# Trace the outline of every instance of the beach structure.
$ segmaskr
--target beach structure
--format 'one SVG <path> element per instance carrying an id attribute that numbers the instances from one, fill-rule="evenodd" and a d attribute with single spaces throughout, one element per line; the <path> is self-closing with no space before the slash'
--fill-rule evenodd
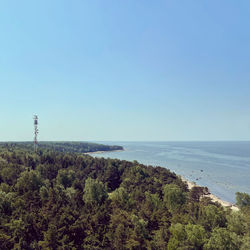
<path id="1" fill-rule="evenodd" d="M 33 118 L 34 120 L 34 151 L 37 152 L 38 144 L 37 138 L 38 132 L 38 116 L 36 115 L 35 114 Z"/>

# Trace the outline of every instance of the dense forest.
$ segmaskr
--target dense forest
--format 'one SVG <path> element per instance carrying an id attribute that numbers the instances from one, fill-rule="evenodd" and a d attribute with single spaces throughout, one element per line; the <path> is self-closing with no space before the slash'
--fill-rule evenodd
<path id="1" fill-rule="evenodd" d="M 88 155 L 82 154 L 79 145 L 74 144 L 63 146 L 56 143 L 49 146 L 41 145 L 37 153 L 32 152 L 32 145 L 4 143 L 0 145 L 0 249 L 113 249 L 180 249 L 184 250 L 193 249 L 250 249 L 250 195 L 243 193 L 237 193 L 237 201 L 240 211 L 234 212 L 226 208 L 204 196 L 207 188 L 195 187 L 188 191 L 187 185 L 175 174 L 164 168 L 159 167 L 145 166 L 136 161 L 131 162 L 114 159 L 94 158 Z"/>
<path id="2" fill-rule="evenodd" d="M 102 151 L 106 151 L 123 150 L 122 146 L 98 144 L 97 143 L 81 142 L 61 142 L 41 141 L 43 142 L 39 142 L 39 148 L 43 150 L 44 151 L 50 151 L 52 150 L 57 152 L 78 153 L 84 153 Z M 1 142 L 0 144 L 0 148 L 3 147 L 8 148 L 23 149 L 32 150 L 33 148 L 33 142 Z"/>

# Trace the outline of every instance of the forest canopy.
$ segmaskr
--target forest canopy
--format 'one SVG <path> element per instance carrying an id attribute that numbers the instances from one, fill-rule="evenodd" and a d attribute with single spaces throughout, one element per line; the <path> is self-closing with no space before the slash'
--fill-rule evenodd
<path id="1" fill-rule="evenodd" d="M 162 167 L 145 166 L 136 161 L 132 162 L 114 159 L 94 158 L 81 152 L 87 148 L 81 149 L 81 143 L 54 143 L 48 146 L 42 144 L 36 154 L 32 149 L 32 144 L 24 143 L 1 143 L 0 151 L 0 249 L 7 249 L 172 249 L 250 249 L 250 214 L 249 195 L 244 193 L 237 193 L 237 202 L 241 209 L 237 212 L 231 210 L 211 201 L 208 197 L 204 196 L 201 189 L 188 190 L 187 185 L 177 175 Z M 92 150 L 101 147 L 91 144 Z"/>
<path id="2" fill-rule="evenodd" d="M 106 151 L 123 150 L 123 146 L 111 145 L 107 145 L 94 143 L 86 142 L 60 142 L 46 141 L 43 141 L 39 142 L 39 149 L 45 151 L 52 150 L 57 152 L 78 153 L 85 153 L 101 151 Z M 0 147 L 20 149 L 24 149 L 31 150 L 33 149 L 33 142 L 0 142 Z"/>

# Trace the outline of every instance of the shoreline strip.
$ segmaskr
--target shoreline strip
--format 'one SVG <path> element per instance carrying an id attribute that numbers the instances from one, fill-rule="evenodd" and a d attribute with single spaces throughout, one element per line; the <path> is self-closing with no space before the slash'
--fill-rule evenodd
<path id="1" fill-rule="evenodd" d="M 234 211 L 239 211 L 239 208 L 235 205 L 229 202 L 223 200 L 215 195 L 211 193 L 210 194 L 203 196 L 205 197 L 209 197 L 213 202 L 217 202 L 223 206 L 224 207 L 229 208 Z M 200 186 L 193 182 L 189 181 L 185 178 L 184 177 L 179 175 L 182 180 L 182 181 L 187 183 L 188 187 L 189 190 L 196 186 Z M 99 154 L 113 152 L 119 152 L 124 151 L 124 149 L 122 150 L 118 150 L 104 151 L 88 152 L 84 154 L 90 155 L 95 154 Z"/>
<path id="2" fill-rule="evenodd" d="M 229 202 L 223 200 L 218 197 L 217 196 L 210 193 L 210 194 L 203 196 L 206 197 L 210 197 L 213 202 L 217 202 L 223 206 L 224 207 L 232 209 L 234 211 L 239 211 L 239 208 L 235 205 Z M 182 181 L 187 183 L 188 187 L 189 190 L 196 186 L 200 186 L 194 183 L 196 182 L 191 182 L 187 180 L 187 179 L 182 176 L 179 177 L 183 180 Z"/>
<path id="3" fill-rule="evenodd" d="M 113 150 L 101 151 L 87 152 L 83 154 L 87 154 L 90 155 L 95 154 L 99 154 L 113 152 L 120 152 L 125 150 L 123 149 L 124 150 L 118 149 L 120 150 Z"/>

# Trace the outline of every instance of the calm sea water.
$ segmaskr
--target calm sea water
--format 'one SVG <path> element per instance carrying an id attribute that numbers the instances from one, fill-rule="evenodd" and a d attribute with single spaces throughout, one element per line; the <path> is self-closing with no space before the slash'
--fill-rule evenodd
<path id="1" fill-rule="evenodd" d="M 250 193 L 250 142 L 100 142 L 103 143 L 113 145 L 120 145 L 124 147 L 125 151 L 104 153 L 100 154 L 92 154 L 96 157 L 115 158 L 125 160 L 136 160 L 144 164 L 156 166 L 161 166 L 171 170 L 177 174 L 182 176 L 191 181 L 195 181 L 198 185 L 207 186 L 212 193 L 224 200 L 234 203 L 235 201 L 235 191 Z"/>

